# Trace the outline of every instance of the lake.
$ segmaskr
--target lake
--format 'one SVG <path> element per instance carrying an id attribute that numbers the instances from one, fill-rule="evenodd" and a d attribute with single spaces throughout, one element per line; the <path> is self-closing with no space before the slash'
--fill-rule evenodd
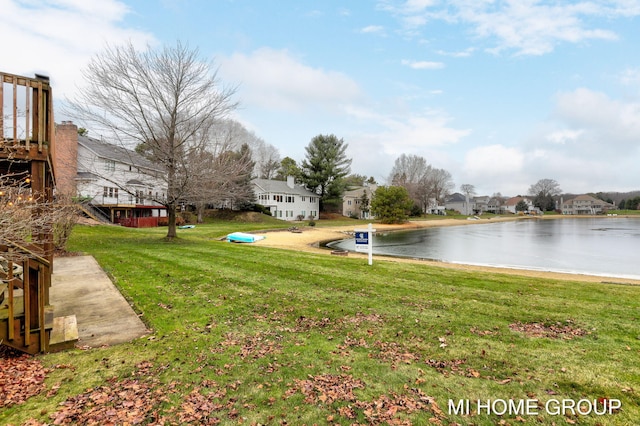
<path id="1" fill-rule="evenodd" d="M 492 223 L 488 220 L 480 219 L 487 223 L 457 226 L 426 228 L 418 230 L 391 232 L 373 236 L 373 254 L 434 260 L 455 263 L 591 275 L 640 279 L 640 218 L 612 217 L 595 218 L 569 218 L 546 220 L 525 219 L 516 221 Z M 334 249 L 355 250 L 355 240 L 349 239 L 329 244 Z"/>

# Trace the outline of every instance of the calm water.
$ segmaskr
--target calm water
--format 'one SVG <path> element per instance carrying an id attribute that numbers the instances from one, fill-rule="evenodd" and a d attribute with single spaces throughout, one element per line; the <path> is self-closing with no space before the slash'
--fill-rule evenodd
<path id="1" fill-rule="evenodd" d="M 579 218 L 556 220 L 527 220 L 478 224 L 467 226 L 441 227 L 409 231 L 387 233 L 373 237 L 374 254 L 438 260 L 447 262 L 560 272 L 640 279 L 640 218 L 603 217 L 599 218 Z M 349 250 L 355 250 L 354 239 L 331 243 L 331 247 Z"/>

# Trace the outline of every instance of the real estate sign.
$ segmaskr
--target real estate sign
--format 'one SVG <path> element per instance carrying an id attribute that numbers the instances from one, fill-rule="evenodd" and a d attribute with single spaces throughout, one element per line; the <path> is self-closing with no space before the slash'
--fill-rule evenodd
<path id="1" fill-rule="evenodd" d="M 372 228 L 372 224 L 370 223 L 367 229 L 354 229 L 355 237 L 355 248 L 356 252 L 361 252 L 368 253 L 368 264 L 372 266 L 372 250 L 373 246 L 372 241 L 373 232 L 376 230 Z"/>

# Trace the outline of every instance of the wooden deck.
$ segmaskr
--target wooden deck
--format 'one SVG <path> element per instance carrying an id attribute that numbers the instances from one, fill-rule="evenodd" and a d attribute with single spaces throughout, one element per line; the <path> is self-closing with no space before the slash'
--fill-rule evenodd
<path id="1" fill-rule="evenodd" d="M 55 182 L 53 166 L 55 125 L 53 115 L 53 104 L 52 91 L 47 77 L 39 76 L 31 78 L 0 72 L 0 183 L 10 191 L 0 191 L 0 206 L 18 206 L 22 203 L 29 203 L 28 210 L 33 218 L 27 227 L 29 236 L 0 233 L 0 256 L 7 266 L 0 271 L 0 343 L 28 353 L 46 352 L 50 350 L 50 337 L 54 322 L 53 309 L 49 302 L 49 290 L 51 286 L 53 251 L 53 225 L 46 220 L 45 206 L 52 206 Z"/>

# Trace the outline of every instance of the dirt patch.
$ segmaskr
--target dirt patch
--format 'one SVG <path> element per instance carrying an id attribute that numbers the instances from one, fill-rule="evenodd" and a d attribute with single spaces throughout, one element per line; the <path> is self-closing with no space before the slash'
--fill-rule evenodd
<path id="1" fill-rule="evenodd" d="M 569 321 L 565 324 L 559 322 L 553 323 L 544 323 L 540 322 L 526 323 L 519 322 L 510 324 L 509 328 L 514 331 L 522 333 L 526 336 L 532 338 L 546 338 L 570 340 L 576 337 L 581 337 L 590 334 L 590 332 L 575 326 Z"/>

